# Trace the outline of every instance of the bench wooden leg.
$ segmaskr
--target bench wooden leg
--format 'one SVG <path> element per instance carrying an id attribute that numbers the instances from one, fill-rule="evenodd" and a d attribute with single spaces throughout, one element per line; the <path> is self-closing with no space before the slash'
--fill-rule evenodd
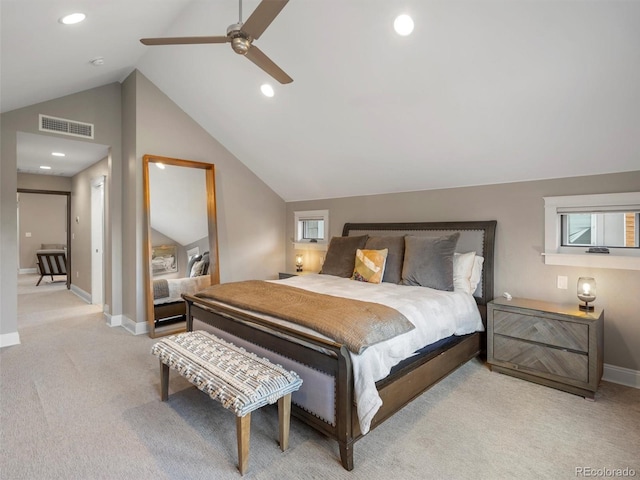
<path id="1" fill-rule="evenodd" d="M 160 361 L 160 365 L 161 387 L 161 400 L 165 402 L 168 398 L 169 371 L 169 366 Z"/>
<path id="2" fill-rule="evenodd" d="M 237 438 L 238 456 L 238 467 L 241 474 L 243 475 L 247 469 L 248 465 L 250 441 L 250 429 L 251 413 L 247 413 L 244 417 L 236 417 Z"/>
<path id="3" fill-rule="evenodd" d="M 288 448 L 289 438 L 290 423 L 291 401 L 291 394 L 288 394 L 278 399 L 279 432 L 279 441 L 281 450 L 284 451 Z"/>

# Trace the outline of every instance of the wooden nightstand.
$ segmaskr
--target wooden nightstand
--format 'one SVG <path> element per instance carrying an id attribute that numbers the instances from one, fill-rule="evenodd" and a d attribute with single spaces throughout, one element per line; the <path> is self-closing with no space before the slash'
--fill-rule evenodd
<path id="1" fill-rule="evenodd" d="M 603 333 L 604 311 L 597 307 L 591 312 L 580 311 L 577 305 L 564 305 L 528 299 L 513 298 L 512 300 L 496 299 L 488 304 L 487 361 L 493 371 L 503 373 L 593 399 L 603 373 Z"/>

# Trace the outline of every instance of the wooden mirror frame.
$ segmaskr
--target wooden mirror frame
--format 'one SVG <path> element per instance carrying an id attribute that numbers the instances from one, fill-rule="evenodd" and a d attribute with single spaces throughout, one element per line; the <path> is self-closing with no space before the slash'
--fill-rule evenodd
<path id="1" fill-rule="evenodd" d="M 152 286 L 153 278 L 151 266 L 152 253 L 151 230 L 151 213 L 149 168 L 150 164 L 161 163 L 165 165 L 170 165 L 189 168 L 195 168 L 204 170 L 206 178 L 206 200 L 207 210 L 210 266 L 208 274 L 211 279 L 211 284 L 218 284 L 220 278 L 217 235 L 216 199 L 215 194 L 215 168 L 214 164 L 179 159 L 147 154 L 143 156 L 144 225 L 145 239 L 145 245 L 143 259 L 145 270 L 144 275 L 146 302 L 146 311 L 150 337 L 154 338 L 161 335 L 169 335 L 186 330 L 186 323 L 177 323 L 174 328 L 169 327 L 163 328 L 161 332 L 156 332 L 155 323 L 153 287 Z"/>

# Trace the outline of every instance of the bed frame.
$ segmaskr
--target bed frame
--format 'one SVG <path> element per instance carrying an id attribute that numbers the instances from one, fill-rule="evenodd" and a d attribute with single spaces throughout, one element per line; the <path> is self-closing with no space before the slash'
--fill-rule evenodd
<path id="1" fill-rule="evenodd" d="M 154 304 L 154 323 L 156 328 L 161 327 L 161 326 L 186 320 L 186 309 L 184 301 L 176 301 L 178 302 L 173 302 L 161 304 Z"/>
<path id="2" fill-rule="evenodd" d="M 325 341 L 251 315 L 235 311 L 209 303 L 206 299 L 185 295 L 187 306 L 187 331 L 193 331 L 194 319 L 264 349 L 278 354 L 331 376 L 335 379 L 335 423 L 329 423 L 297 405 L 292 404 L 292 413 L 304 422 L 338 442 L 342 465 L 346 470 L 354 469 L 353 454 L 354 443 L 362 437 L 353 395 L 353 375 L 350 357 L 346 346 L 332 341 Z M 375 384 L 384 403 L 370 424 L 372 430 L 441 379 L 468 361 L 486 350 L 486 334 L 475 333 L 466 336 L 456 337 L 444 346 L 413 356 L 397 365 L 388 376 Z M 466 222 L 412 223 L 348 223 L 344 225 L 343 236 L 367 234 L 372 235 L 422 235 L 439 236 L 455 232 L 462 232 L 456 251 L 462 252 L 469 251 L 463 239 L 465 232 L 481 240 L 476 250 L 484 259 L 482 280 L 474 295 L 485 326 L 486 322 L 487 303 L 493 298 L 495 220 Z"/>

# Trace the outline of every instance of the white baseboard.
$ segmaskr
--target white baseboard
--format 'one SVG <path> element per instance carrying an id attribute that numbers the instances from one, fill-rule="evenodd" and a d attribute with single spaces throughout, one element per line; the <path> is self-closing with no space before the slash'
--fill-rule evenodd
<path id="1" fill-rule="evenodd" d="M 71 284 L 70 288 L 71 292 L 75 294 L 84 301 L 89 304 L 91 304 L 91 294 L 88 293 L 73 284 Z"/>
<path id="2" fill-rule="evenodd" d="M 103 311 L 106 321 L 107 325 L 110 327 L 115 327 L 122 326 L 122 319 L 123 315 L 112 315 L 109 313 L 105 311 L 104 313 Z"/>
<path id="3" fill-rule="evenodd" d="M 605 364 L 603 368 L 603 380 L 631 387 L 640 389 L 640 371 L 639 371 L 617 366 Z"/>
<path id="4" fill-rule="evenodd" d="M 148 326 L 146 322 L 136 322 L 129 318 L 125 315 L 112 315 L 106 312 L 104 312 L 105 317 L 107 321 L 107 325 L 111 327 L 122 327 L 130 333 L 135 335 L 139 335 L 148 333 Z"/>
<path id="5" fill-rule="evenodd" d="M 126 316 L 122 315 L 122 321 L 121 326 L 126 330 L 131 333 L 135 335 L 140 335 L 148 333 L 148 326 L 146 322 L 136 322 Z"/>
<path id="6" fill-rule="evenodd" d="M 18 331 L 10 333 L 4 334 L 0 334 L 0 348 L 16 345 L 21 343 Z"/>
<path id="7" fill-rule="evenodd" d="M 39 273 L 37 268 L 20 268 L 19 270 L 19 274 L 35 274 Z"/>

